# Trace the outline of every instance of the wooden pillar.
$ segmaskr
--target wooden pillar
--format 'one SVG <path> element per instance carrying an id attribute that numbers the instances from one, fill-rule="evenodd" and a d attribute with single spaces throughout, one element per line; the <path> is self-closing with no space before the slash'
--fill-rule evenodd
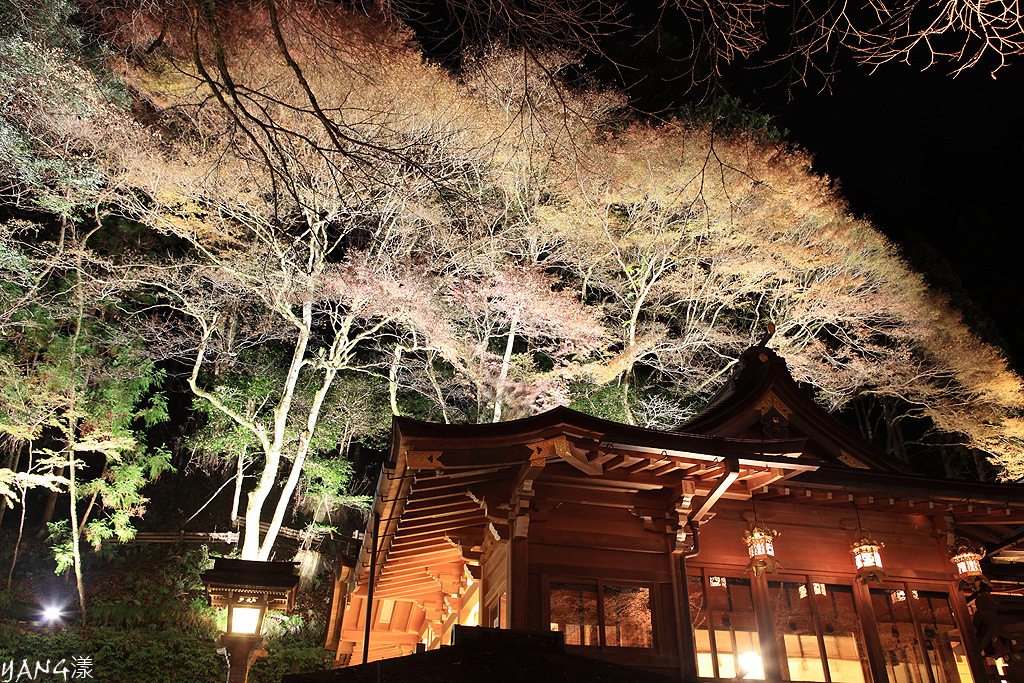
<path id="1" fill-rule="evenodd" d="M 856 579 L 853 584 L 853 594 L 856 611 L 862 628 L 873 679 L 875 683 L 888 683 L 888 675 L 885 662 L 885 656 L 881 644 L 877 623 L 874 618 L 874 612 L 868 587 Z"/>
<path id="2" fill-rule="evenodd" d="M 751 584 L 753 605 L 755 612 L 764 673 L 767 680 L 782 680 L 781 667 L 776 639 L 774 622 L 771 612 L 767 576 L 763 573 L 759 576 L 752 577 Z"/>
<path id="3" fill-rule="evenodd" d="M 972 619 L 963 595 L 960 591 L 958 584 L 954 583 L 950 591 L 949 597 L 955 621 L 960 632 L 971 672 L 975 683 L 982 683 L 988 679 L 988 674 L 977 638 Z"/>
<path id="4" fill-rule="evenodd" d="M 515 629 L 527 629 L 529 602 L 527 537 L 530 518 L 524 513 L 514 519 L 511 526 L 511 536 L 508 548 L 508 576 L 507 583 L 508 605 L 508 627 Z"/>
<path id="5" fill-rule="evenodd" d="M 698 676 L 690 610 L 686 572 L 685 556 L 683 552 L 675 552 L 670 555 L 673 577 L 673 591 L 677 639 L 677 649 L 681 677 L 685 680 L 696 681 Z"/>

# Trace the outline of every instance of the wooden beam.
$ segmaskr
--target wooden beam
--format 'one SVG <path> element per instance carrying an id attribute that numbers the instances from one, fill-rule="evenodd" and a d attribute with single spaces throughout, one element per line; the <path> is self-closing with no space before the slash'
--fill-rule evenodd
<path id="1" fill-rule="evenodd" d="M 753 491 L 767 486 L 783 479 L 788 474 L 793 474 L 779 468 L 771 468 L 766 471 L 755 472 L 742 477 L 742 481 L 746 486 L 748 490 Z"/>
<path id="2" fill-rule="evenodd" d="M 739 475 L 739 469 L 737 459 L 729 458 L 723 463 L 724 471 L 722 475 L 707 496 L 703 498 L 696 510 L 688 517 L 688 521 L 701 521 L 710 511 L 717 501 L 737 478 Z"/>
<path id="3" fill-rule="evenodd" d="M 435 519 L 445 517 L 450 517 L 467 514 L 474 513 L 482 514 L 479 504 L 467 498 L 465 503 L 456 505 L 454 504 L 432 510 L 424 511 L 417 510 L 412 513 L 406 513 L 402 515 L 401 522 L 403 524 L 413 521 Z"/>
<path id="4" fill-rule="evenodd" d="M 482 510 L 478 508 L 465 511 L 456 511 L 450 514 L 434 515 L 416 517 L 407 520 L 403 517 L 399 524 L 398 535 L 405 531 L 433 529 L 443 529 L 450 525 L 456 525 L 464 521 L 483 520 L 485 516 Z"/>
<path id="5" fill-rule="evenodd" d="M 1024 513 L 1018 512 L 1010 516 L 994 515 L 965 518 L 957 517 L 956 521 L 958 525 L 983 526 L 1000 525 L 1015 526 L 1024 524 Z"/>
<path id="6" fill-rule="evenodd" d="M 467 493 L 464 490 L 457 493 L 447 493 L 440 495 L 419 497 L 414 494 L 405 507 L 405 513 L 418 512 L 425 512 L 430 510 L 444 508 L 451 504 L 455 504 L 469 500 Z"/>
<path id="7" fill-rule="evenodd" d="M 426 563 L 396 567 L 387 567 L 381 575 L 381 580 L 387 579 L 393 580 L 399 577 L 409 577 L 416 576 L 421 573 L 429 573 L 437 575 L 441 572 L 445 572 L 456 571 L 460 573 L 463 571 L 463 563 L 460 558 L 451 558 L 446 561 L 437 561 L 430 563 Z"/>
<path id="8" fill-rule="evenodd" d="M 419 535 L 429 531 L 439 532 L 462 526 L 471 526 L 484 523 L 484 515 L 479 512 L 454 517 L 439 521 L 430 522 L 428 518 L 421 521 L 401 525 L 396 535 L 396 540 L 409 538 L 410 536 Z"/>
<path id="9" fill-rule="evenodd" d="M 535 500 L 538 504 L 544 500 L 593 504 L 630 509 L 639 504 L 650 507 L 664 507 L 670 502 L 671 494 L 668 490 L 659 490 L 636 492 L 618 491 L 603 487 L 594 487 L 583 485 L 570 485 L 543 479 L 536 483 L 534 489 L 536 493 Z"/>
<path id="10" fill-rule="evenodd" d="M 443 598 L 445 594 L 437 584 L 437 582 L 433 582 L 433 586 L 424 585 L 416 586 L 406 586 L 394 588 L 389 587 L 380 590 L 380 599 L 409 600 L 417 602 L 424 602 L 431 601 L 440 602 Z"/>
<path id="11" fill-rule="evenodd" d="M 449 549 L 455 547 L 451 542 L 443 538 L 430 538 L 417 542 L 406 542 L 395 545 L 391 553 L 389 553 L 389 559 L 394 558 L 408 557 L 408 556 L 425 552 L 431 552 Z"/>
<path id="12" fill-rule="evenodd" d="M 376 595 L 378 591 L 375 590 L 374 603 L 383 597 L 384 590 L 394 591 L 402 588 L 432 586 L 441 591 L 441 586 L 437 580 L 425 573 L 420 575 L 414 576 L 401 576 L 397 577 L 393 580 L 386 580 L 382 576 L 378 586 L 380 589 L 380 596 Z"/>
<path id="13" fill-rule="evenodd" d="M 603 462 L 603 468 L 605 472 L 625 466 L 635 460 L 637 459 L 635 457 L 618 454 Z"/>
<path id="14" fill-rule="evenodd" d="M 448 550 L 429 553 L 418 554 L 397 559 L 393 559 L 387 563 L 386 570 L 391 568 L 398 569 L 412 566 L 417 567 L 423 567 L 441 563 L 453 562 L 463 558 L 460 550 L 450 546 Z"/>
<path id="15" fill-rule="evenodd" d="M 652 469 L 648 472 L 653 476 L 658 477 L 683 468 L 679 463 L 673 462 L 668 463 Z"/>

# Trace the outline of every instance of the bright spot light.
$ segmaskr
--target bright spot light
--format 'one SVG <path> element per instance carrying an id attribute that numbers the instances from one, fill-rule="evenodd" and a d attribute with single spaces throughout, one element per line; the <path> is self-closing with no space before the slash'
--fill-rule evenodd
<path id="1" fill-rule="evenodd" d="M 44 608 L 43 615 L 44 620 L 48 622 L 52 622 L 60 620 L 62 614 L 60 608 L 55 606 L 48 606 Z"/>
<path id="2" fill-rule="evenodd" d="M 740 672 L 740 678 L 764 679 L 764 675 L 762 659 L 759 653 L 751 651 L 740 654 L 739 658 Z"/>

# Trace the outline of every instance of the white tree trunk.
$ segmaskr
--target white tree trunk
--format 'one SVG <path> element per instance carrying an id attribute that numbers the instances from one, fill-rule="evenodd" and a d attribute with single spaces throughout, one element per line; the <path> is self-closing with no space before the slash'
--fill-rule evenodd
<path id="1" fill-rule="evenodd" d="M 501 420 L 503 395 L 503 384 L 508 374 L 514 344 L 518 321 L 518 311 L 514 311 L 512 317 L 501 369 L 496 388 L 494 412 L 492 422 L 496 423 Z"/>

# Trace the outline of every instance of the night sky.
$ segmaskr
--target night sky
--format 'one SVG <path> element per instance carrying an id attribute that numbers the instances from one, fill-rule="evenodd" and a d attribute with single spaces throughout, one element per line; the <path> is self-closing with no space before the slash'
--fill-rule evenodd
<path id="1" fill-rule="evenodd" d="M 799 90 L 789 103 L 780 88 L 764 93 L 764 111 L 775 114 L 790 132 L 789 139 L 815 154 L 815 170 L 839 178 L 841 190 L 856 215 L 866 217 L 899 244 L 909 261 L 952 297 L 969 322 L 984 338 L 1010 351 L 1018 370 L 1024 367 L 1024 323 L 1018 314 L 1024 307 L 1024 290 L 1019 263 L 1023 241 L 1021 211 L 1024 153 L 1024 112 L 1020 105 L 1024 73 L 1020 68 L 1003 69 L 995 80 L 986 72 L 978 70 L 952 78 L 938 67 L 922 73 L 905 65 L 891 65 L 874 74 L 860 68 L 843 69 L 829 95 Z"/>

